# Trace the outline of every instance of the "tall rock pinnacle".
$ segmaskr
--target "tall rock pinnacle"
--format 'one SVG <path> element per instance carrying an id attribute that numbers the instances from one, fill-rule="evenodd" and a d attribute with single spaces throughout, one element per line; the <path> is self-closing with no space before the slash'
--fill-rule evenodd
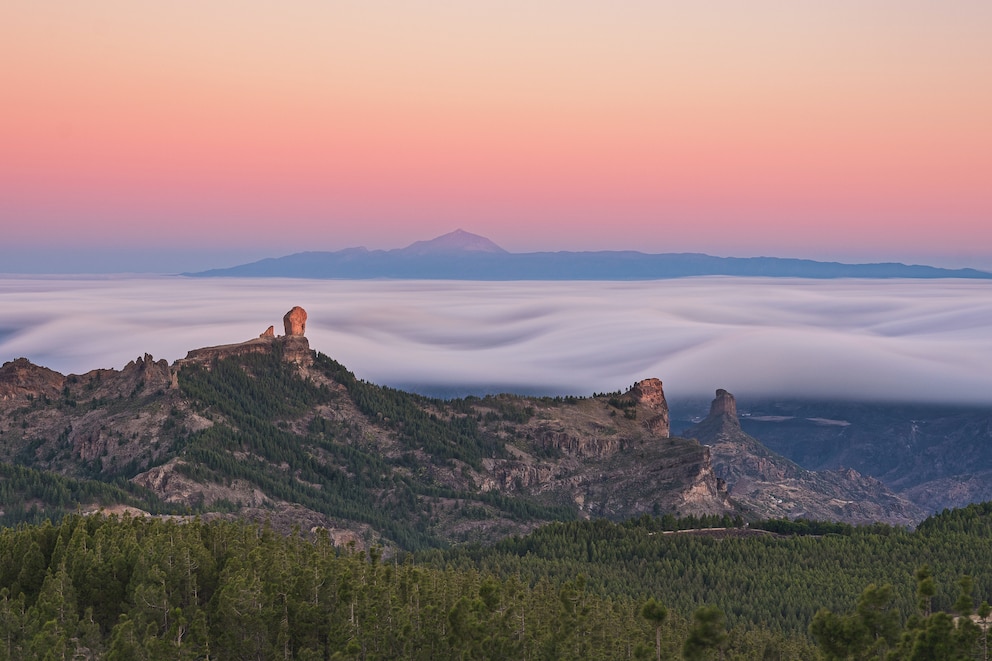
<path id="1" fill-rule="evenodd" d="M 714 418 L 725 417 L 732 421 L 734 424 L 739 426 L 735 399 L 733 395 L 724 389 L 718 389 L 714 400 L 712 401 L 710 410 L 709 417 Z"/>
<path id="2" fill-rule="evenodd" d="M 304 336 L 307 317 L 307 312 L 301 307 L 295 306 L 285 315 L 283 319 L 286 336 Z"/>

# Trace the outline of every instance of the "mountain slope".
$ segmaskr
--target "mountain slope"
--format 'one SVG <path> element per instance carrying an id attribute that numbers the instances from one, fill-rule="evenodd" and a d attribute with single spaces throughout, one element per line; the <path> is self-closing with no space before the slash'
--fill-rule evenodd
<path id="1" fill-rule="evenodd" d="M 769 449 L 743 431 L 738 420 L 734 396 L 722 389 L 717 391 L 707 418 L 684 433 L 710 446 L 716 475 L 726 481 L 732 498 L 761 517 L 772 518 L 804 518 L 822 520 L 841 520 L 857 523 L 885 522 L 898 525 L 912 525 L 925 518 L 924 510 L 893 493 L 877 479 L 863 476 L 852 469 L 818 472 L 805 469 Z"/>
<path id="2" fill-rule="evenodd" d="M 987 407 L 919 404 L 790 401 L 754 403 L 740 420 L 744 428 L 774 450 L 811 469 L 831 470 L 846 466 L 882 481 L 893 490 L 930 512 L 992 499 L 992 411 Z"/>
<path id="3" fill-rule="evenodd" d="M 209 516 L 239 516 L 269 521 L 280 529 L 328 528 L 339 542 L 383 543 L 413 549 L 466 540 L 487 540 L 527 531 L 542 522 L 596 516 L 619 519 L 643 513 L 723 514 L 735 511 L 714 476 L 707 449 L 692 441 L 670 437 L 667 405 L 659 380 L 644 380 L 627 392 L 588 398 L 547 399 L 504 396 L 448 401 L 434 400 L 362 382 L 331 358 L 312 352 L 301 330 L 292 333 L 287 322 L 287 335 L 276 337 L 271 329 L 247 342 L 197 349 L 171 366 L 145 355 L 119 371 L 105 369 L 66 377 L 21 360 L 5 365 L 0 392 L 9 393 L 0 403 L 0 460 L 74 477 L 107 481 L 124 478 L 151 491 L 167 504 Z"/>

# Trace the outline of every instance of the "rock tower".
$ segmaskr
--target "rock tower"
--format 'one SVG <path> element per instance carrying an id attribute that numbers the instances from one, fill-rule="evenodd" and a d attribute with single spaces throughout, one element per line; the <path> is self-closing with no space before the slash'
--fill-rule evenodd
<path id="1" fill-rule="evenodd" d="M 307 313 L 302 307 L 295 306 L 288 312 L 287 312 L 283 319 L 286 336 L 304 336 L 306 327 Z"/>

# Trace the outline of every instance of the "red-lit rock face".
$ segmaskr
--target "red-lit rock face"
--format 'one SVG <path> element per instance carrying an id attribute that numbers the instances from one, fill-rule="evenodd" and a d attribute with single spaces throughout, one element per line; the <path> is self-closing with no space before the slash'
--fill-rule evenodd
<path id="1" fill-rule="evenodd" d="M 283 318 L 286 336 L 301 336 L 305 335 L 305 331 L 307 316 L 306 310 L 298 306 L 294 306 Z"/>

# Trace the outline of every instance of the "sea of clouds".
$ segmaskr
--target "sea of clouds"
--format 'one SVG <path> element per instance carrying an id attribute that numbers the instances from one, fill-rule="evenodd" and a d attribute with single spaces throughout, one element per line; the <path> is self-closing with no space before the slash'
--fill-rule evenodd
<path id="1" fill-rule="evenodd" d="M 644 377 L 662 378 L 668 397 L 711 397 L 715 388 L 726 388 L 741 398 L 772 396 L 992 403 L 992 282 L 957 280 L 808 280 L 713 277 L 641 282 L 531 282 L 343 281 L 278 279 L 199 279 L 174 276 L 85 278 L 0 276 L 0 363 L 22 356 L 63 373 L 80 373 L 97 368 L 120 368 L 145 352 L 172 362 L 193 348 L 248 340 L 274 324 L 281 334 L 283 313 L 296 304 L 308 310 L 307 334 L 312 347 L 342 362 L 360 377 L 376 383 L 435 393 L 514 391 L 551 394 L 584 394 L 621 389 Z"/>

